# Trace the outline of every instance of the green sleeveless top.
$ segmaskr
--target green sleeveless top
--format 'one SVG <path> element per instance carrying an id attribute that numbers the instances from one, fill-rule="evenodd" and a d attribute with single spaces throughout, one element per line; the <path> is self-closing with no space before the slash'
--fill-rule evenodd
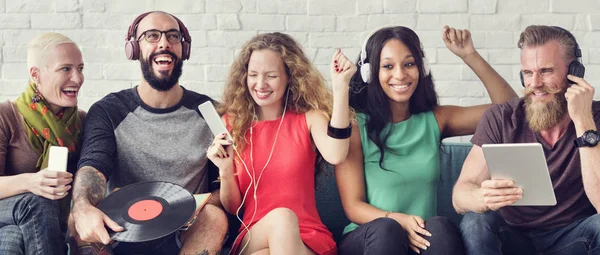
<path id="1" fill-rule="evenodd" d="M 426 220 L 437 214 L 437 185 L 440 178 L 440 163 L 439 159 L 440 131 L 438 124 L 433 112 L 414 114 L 407 120 L 397 123 L 390 123 L 382 130 L 384 135 L 391 129 L 385 144 L 390 148 L 386 150 L 383 162 L 384 170 L 379 166 L 380 154 L 379 148 L 368 138 L 366 125 L 367 117 L 364 113 L 357 114 L 358 125 L 360 130 L 362 147 L 364 158 L 365 185 L 367 202 L 373 206 L 385 211 L 390 211 L 419 216 Z M 344 230 L 344 234 L 351 232 L 359 226 L 351 222 Z"/>

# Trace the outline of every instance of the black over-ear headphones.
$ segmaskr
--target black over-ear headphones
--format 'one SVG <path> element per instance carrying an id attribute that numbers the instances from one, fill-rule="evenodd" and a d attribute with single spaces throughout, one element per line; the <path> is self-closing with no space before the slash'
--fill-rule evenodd
<path id="1" fill-rule="evenodd" d="M 135 60 L 139 59 L 140 53 L 140 48 L 138 40 L 135 37 L 135 33 L 138 25 L 141 20 L 148 15 L 155 11 L 151 11 L 142 14 L 137 17 L 129 27 L 125 40 L 126 40 L 125 49 L 126 57 L 131 60 Z M 168 14 L 172 17 L 177 21 L 180 30 L 183 36 L 182 42 L 182 59 L 185 60 L 189 59 L 191 51 L 191 37 L 188 30 L 183 23 L 176 17 L 170 14 Z"/>
<path id="2" fill-rule="evenodd" d="M 571 62 L 568 67 L 568 74 L 570 74 L 578 77 L 583 78 L 585 73 L 585 68 L 583 64 L 580 59 L 582 57 L 581 50 L 575 38 L 572 33 L 565 29 L 561 27 L 556 26 L 552 26 L 552 28 L 562 31 L 566 33 L 568 37 L 572 39 L 575 45 L 574 50 L 574 54 L 576 58 L 576 59 Z M 525 87 L 525 85 L 522 70 L 520 73 L 520 78 L 522 86 Z M 575 82 L 568 80 L 570 84 L 574 84 Z"/>

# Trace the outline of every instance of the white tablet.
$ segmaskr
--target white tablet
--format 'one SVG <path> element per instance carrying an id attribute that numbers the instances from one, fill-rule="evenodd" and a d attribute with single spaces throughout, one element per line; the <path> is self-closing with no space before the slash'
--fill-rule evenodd
<path id="1" fill-rule="evenodd" d="M 513 205 L 518 206 L 552 206 L 556 205 L 556 200 L 545 157 L 541 144 L 537 143 L 513 143 L 511 144 L 484 144 L 482 147 L 489 171 L 492 179 L 507 179 L 514 180 L 516 185 L 524 190 L 523 198 L 515 202 Z"/>

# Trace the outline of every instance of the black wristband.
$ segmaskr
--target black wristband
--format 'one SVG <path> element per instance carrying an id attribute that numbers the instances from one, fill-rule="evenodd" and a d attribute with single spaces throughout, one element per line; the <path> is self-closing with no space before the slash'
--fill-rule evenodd
<path id="1" fill-rule="evenodd" d="M 328 130 L 327 135 L 333 138 L 338 139 L 346 139 L 350 137 L 352 132 L 352 126 L 351 122 L 350 125 L 346 128 L 336 128 L 331 126 L 331 123 L 329 123 L 328 126 Z"/>

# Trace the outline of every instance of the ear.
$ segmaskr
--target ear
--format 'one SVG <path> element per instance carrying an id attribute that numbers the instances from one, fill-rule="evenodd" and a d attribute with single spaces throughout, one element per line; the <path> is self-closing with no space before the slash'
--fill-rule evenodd
<path id="1" fill-rule="evenodd" d="M 36 83 L 37 84 L 39 83 L 40 75 L 40 71 L 38 67 L 34 66 L 32 66 L 29 70 L 30 75 L 30 79 Z"/>

